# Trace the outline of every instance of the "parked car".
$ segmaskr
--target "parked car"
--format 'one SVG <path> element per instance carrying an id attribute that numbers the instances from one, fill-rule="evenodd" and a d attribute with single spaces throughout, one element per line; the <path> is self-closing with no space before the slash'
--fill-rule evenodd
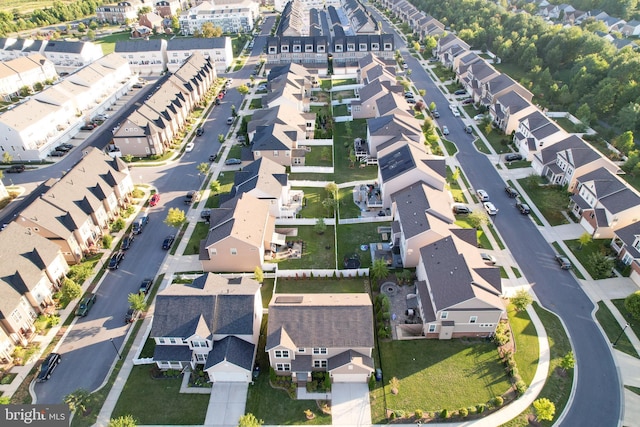
<path id="1" fill-rule="evenodd" d="M 62 157 L 67 153 L 65 152 L 55 150 L 50 153 L 51 158 L 52 157 Z"/>
<path id="2" fill-rule="evenodd" d="M 405 63 L 402 65 L 403 69 L 407 70 L 409 67 L 407 66 L 409 65 Z"/>
<path id="3" fill-rule="evenodd" d="M 185 152 L 189 152 L 193 151 L 193 150 L 195 146 L 193 142 L 190 142 L 186 144 L 185 148 Z"/>
<path id="4" fill-rule="evenodd" d="M 243 162 L 239 159 L 234 158 L 230 158 L 225 161 L 225 165 L 238 165 L 242 163 Z"/>
<path id="5" fill-rule="evenodd" d="M 452 206 L 453 213 L 458 214 L 467 214 L 471 213 L 471 211 L 469 207 L 463 204 L 457 203 Z"/>
<path id="6" fill-rule="evenodd" d="M 164 240 L 162 245 L 162 249 L 167 250 L 169 250 L 174 242 L 175 240 L 175 235 L 168 235 Z"/>
<path id="7" fill-rule="evenodd" d="M 184 203 L 187 204 L 192 204 L 200 200 L 200 195 L 199 191 L 194 190 L 190 190 L 186 195 L 184 199 Z"/>
<path id="8" fill-rule="evenodd" d="M 524 215 L 525 215 L 530 213 L 530 208 L 527 204 L 520 202 L 522 201 L 517 201 L 515 207 Z"/>
<path id="9" fill-rule="evenodd" d="M 148 278 L 146 279 L 144 279 L 141 284 L 139 289 L 139 293 L 144 294 L 146 295 L 149 291 L 150 290 L 153 283 L 153 280 Z"/>
<path id="10" fill-rule="evenodd" d="M 95 119 L 103 121 L 107 120 L 109 117 L 109 115 L 104 113 L 103 113 L 96 115 Z"/>
<path id="11" fill-rule="evenodd" d="M 237 142 L 244 145 L 246 142 L 246 137 L 243 135 L 237 135 L 236 138 Z"/>
<path id="12" fill-rule="evenodd" d="M 518 161 L 522 160 L 522 155 L 518 153 L 511 153 L 505 155 L 505 161 Z"/>
<path id="13" fill-rule="evenodd" d="M 125 251 L 129 249 L 130 249 L 131 245 L 134 240 L 135 236 L 132 232 L 124 237 L 122 241 L 121 250 Z"/>
<path id="14" fill-rule="evenodd" d="M 25 171 L 25 166 L 21 164 L 17 165 L 13 165 L 7 169 L 6 168 L 5 172 L 10 173 L 20 173 Z"/>
<path id="15" fill-rule="evenodd" d="M 196 132 L 196 136 L 202 136 L 204 132 L 204 128 L 200 127 L 199 127 Z"/>
<path id="16" fill-rule="evenodd" d="M 468 105 L 473 103 L 473 98 L 468 98 L 462 101 L 462 105 Z"/>
<path id="17" fill-rule="evenodd" d="M 226 120 L 226 124 L 228 125 L 232 125 L 234 121 L 234 118 L 232 117 L 228 117 Z"/>
<path id="18" fill-rule="evenodd" d="M 56 151 L 60 151 L 67 152 L 71 150 L 72 149 L 65 145 L 60 145 L 55 148 Z"/>
<path id="19" fill-rule="evenodd" d="M 264 84 L 260 84 L 262 85 L 257 86 L 256 90 L 259 91 L 265 91 L 267 90 L 267 86 Z"/>
<path id="20" fill-rule="evenodd" d="M 149 205 L 153 207 L 157 205 L 158 204 L 160 200 L 160 196 L 159 193 L 156 193 L 152 195 Z"/>
<path id="21" fill-rule="evenodd" d="M 416 102 L 415 98 L 406 98 L 407 103 L 410 104 L 416 104 Z"/>
<path id="22" fill-rule="evenodd" d="M 454 92 L 454 95 L 465 95 L 467 93 L 465 89 L 459 89 Z"/>
<path id="23" fill-rule="evenodd" d="M 37 382 L 43 382 L 49 379 L 51 375 L 61 360 L 61 355 L 58 353 L 50 353 L 43 362 L 40 367 L 40 371 L 37 377 Z"/>
<path id="24" fill-rule="evenodd" d="M 458 109 L 456 108 L 454 109 L 452 109 L 452 114 L 456 117 L 460 117 L 460 113 Z"/>
<path id="25" fill-rule="evenodd" d="M 486 211 L 488 215 L 493 216 L 497 215 L 498 211 L 498 210 L 493 203 L 489 202 L 485 202 L 484 201 L 483 206 Z"/>
<path id="26" fill-rule="evenodd" d="M 139 311 L 132 308 L 129 308 L 127 312 L 126 311 L 125 320 L 124 318 L 125 323 L 133 323 L 139 316 Z"/>
<path id="27" fill-rule="evenodd" d="M 217 98 L 220 100 L 224 98 L 225 94 L 223 92 L 219 92 Z"/>
<path id="28" fill-rule="evenodd" d="M 440 114 L 437 110 L 433 110 L 435 111 L 431 111 L 433 112 L 431 113 L 434 118 L 440 118 Z"/>
<path id="29" fill-rule="evenodd" d="M 73 149 L 74 147 L 74 145 L 69 143 L 63 143 L 59 145 L 62 147 L 64 147 L 68 149 L 69 150 Z"/>
<path id="30" fill-rule="evenodd" d="M 124 252 L 120 251 L 116 251 L 112 256 L 110 260 L 108 265 L 108 269 L 118 269 L 118 267 L 121 262 L 124 258 Z"/>
<path id="31" fill-rule="evenodd" d="M 209 221 L 210 219 L 211 214 L 211 210 L 209 209 L 203 209 L 200 214 L 200 217 L 206 221 Z"/>
<path id="32" fill-rule="evenodd" d="M 513 188 L 509 186 L 505 186 L 505 191 L 510 198 L 517 198 L 519 195 L 518 191 Z"/>
<path id="33" fill-rule="evenodd" d="M 217 159 L 218 154 L 217 153 L 209 156 L 209 161 L 211 162 L 215 162 Z"/>
<path id="34" fill-rule="evenodd" d="M 485 117 L 485 115 L 481 114 L 477 114 L 479 115 L 474 116 L 474 120 L 479 121 L 483 120 Z"/>
<path id="35" fill-rule="evenodd" d="M 443 136 L 444 135 L 449 135 L 449 130 L 447 126 L 443 126 L 442 129 Z"/>
<path id="36" fill-rule="evenodd" d="M 467 134 L 471 134 L 473 133 L 473 129 L 470 125 L 466 125 L 468 126 L 465 126 L 465 131 Z"/>
<path id="37" fill-rule="evenodd" d="M 220 98 L 216 98 L 215 101 L 215 105 L 220 105 L 221 101 Z"/>
<path id="38" fill-rule="evenodd" d="M 233 78 L 228 78 L 226 82 L 226 86 L 228 87 L 232 85 L 233 81 Z"/>
<path id="39" fill-rule="evenodd" d="M 488 194 L 485 190 L 481 189 L 478 189 L 476 192 L 477 197 L 479 198 L 481 202 L 489 201 L 490 199 Z"/>
<path id="40" fill-rule="evenodd" d="M 485 264 L 491 265 L 495 265 L 497 261 L 495 257 L 492 255 L 485 253 L 481 253 L 481 258 L 484 260 Z"/>
<path id="41" fill-rule="evenodd" d="M 94 294 L 90 294 L 82 299 L 79 304 L 76 310 L 75 315 L 85 317 L 89 312 L 91 308 L 94 304 L 96 301 L 96 295 Z"/>
<path id="42" fill-rule="evenodd" d="M 565 256 L 557 254 L 555 257 L 556 261 L 560 265 L 561 269 L 567 270 L 571 269 L 572 266 L 570 260 Z"/>
<path id="43" fill-rule="evenodd" d="M 137 83 L 133 85 L 132 88 L 137 89 L 142 89 L 143 87 L 143 85 L 138 83 Z"/>
<path id="44" fill-rule="evenodd" d="M 79 129 L 87 131 L 91 131 L 95 129 L 96 125 L 92 123 L 89 123 L 84 125 Z"/>
<path id="45" fill-rule="evenodd" d="M 404 97 L 407 98 L 414 98 L 414 94 L 410 91 L 408 91 L 404 93 Z"/>

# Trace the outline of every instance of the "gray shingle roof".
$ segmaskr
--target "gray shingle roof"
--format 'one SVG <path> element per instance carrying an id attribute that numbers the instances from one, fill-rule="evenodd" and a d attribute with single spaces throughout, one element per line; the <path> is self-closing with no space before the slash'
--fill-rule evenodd
<path id="1" fill-rule="evenodd" d="M 205 370 L 225 361 L 250 371 L 252 370 L 253 358 L 255 351 L 255 345 L 233 336 L 228 336 L 221 340 L 213 343 L 213 348 L 209 354 L 204 368 Z"/>
<path id="2" fill-rule="evenodd" d="M 167 51 L 176 51 L 186 50 L 188 51 L 206 49 L 225 49 L 226 37 L 217 37 L 215 38 L 174 38 L 167 41 Z"/>

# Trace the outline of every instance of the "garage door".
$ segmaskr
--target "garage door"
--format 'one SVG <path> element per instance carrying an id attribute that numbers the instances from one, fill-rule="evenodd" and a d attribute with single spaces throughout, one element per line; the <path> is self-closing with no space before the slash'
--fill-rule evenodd
<path id="1" fill-rule="evenodd" d="M 365 372 L 364 374 L 334 374 L 332 377 L 334 383 L 343 383 L 347 382 L 352 383 L 366 383 L 368 380 L 368 376 Z"/>
<path id="2" fill-rule="evenodd" d="M 213 382 L 249 382 L 248 374 L 243 373 L 229 372 L 213 372 Z"/>

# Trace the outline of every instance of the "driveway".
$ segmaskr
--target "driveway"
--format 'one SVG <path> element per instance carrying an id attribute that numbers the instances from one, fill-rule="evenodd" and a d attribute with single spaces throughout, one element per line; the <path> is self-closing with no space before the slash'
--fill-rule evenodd
<path id="1" fill-rule="evenodd" d="M 334 383 L 331 390 L 332 398 L 332 405 L 331 409 L 332 415 L 332 425 L 337 426 L 366 426 L 371 425 L 371 413 L 368 384 L 364 383 Z"/>
<path id="2" fill-rule="evenodd" d="M 223 426 L 236 427 L 241 416 L 245 414 L 245 410 L 248 387 L 248 383 L 225 383 L 218 382 L 213 384 L 210 401 L 208 407 L 204 425 L 207 426 Z"/>

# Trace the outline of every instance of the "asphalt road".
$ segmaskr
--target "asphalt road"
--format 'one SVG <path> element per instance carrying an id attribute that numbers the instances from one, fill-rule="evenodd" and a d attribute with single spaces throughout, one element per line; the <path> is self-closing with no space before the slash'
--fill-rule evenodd
<path id="1" fill-rule="evenodd" d="M 454 117 L 449 108 L 451 100 L 443 95 L 416 59 L 408 53 L 406 49 L 401 49 L 406 62 L 412 70 L 411 78 L 418 89 L 425 89 L 427 106 L 433 101 L 441 115 L 436 121 L 440 128 L 446 124 L 451 134 L 446 138 L 454 142 L 459 150 L 457 157 L 468 180 L 475 189 L 485 189 L 500 212 L 491 219 L 510 251 L 544 307 L 556 313 L 563 321 L 571 341 L 576 358 L 576 382 L 572 401 L 562 421 L 562 425 L 573 426 L 617 426 L 622 416 L 621 385 L 613 358 L 609 341 L 603 336 L 591 315 L 594 306 L 572 273 L 560 269 L 554 258 L 555 252 L 529 217 L 520 214 L 515 207 L 515 202 L 507 196 L 504 190 L 505 184 L 487 156 L 477 151 L 473 143 L 474 137 L 464 132 L 465 123 L 473 123 L 472 119 Z"/>

